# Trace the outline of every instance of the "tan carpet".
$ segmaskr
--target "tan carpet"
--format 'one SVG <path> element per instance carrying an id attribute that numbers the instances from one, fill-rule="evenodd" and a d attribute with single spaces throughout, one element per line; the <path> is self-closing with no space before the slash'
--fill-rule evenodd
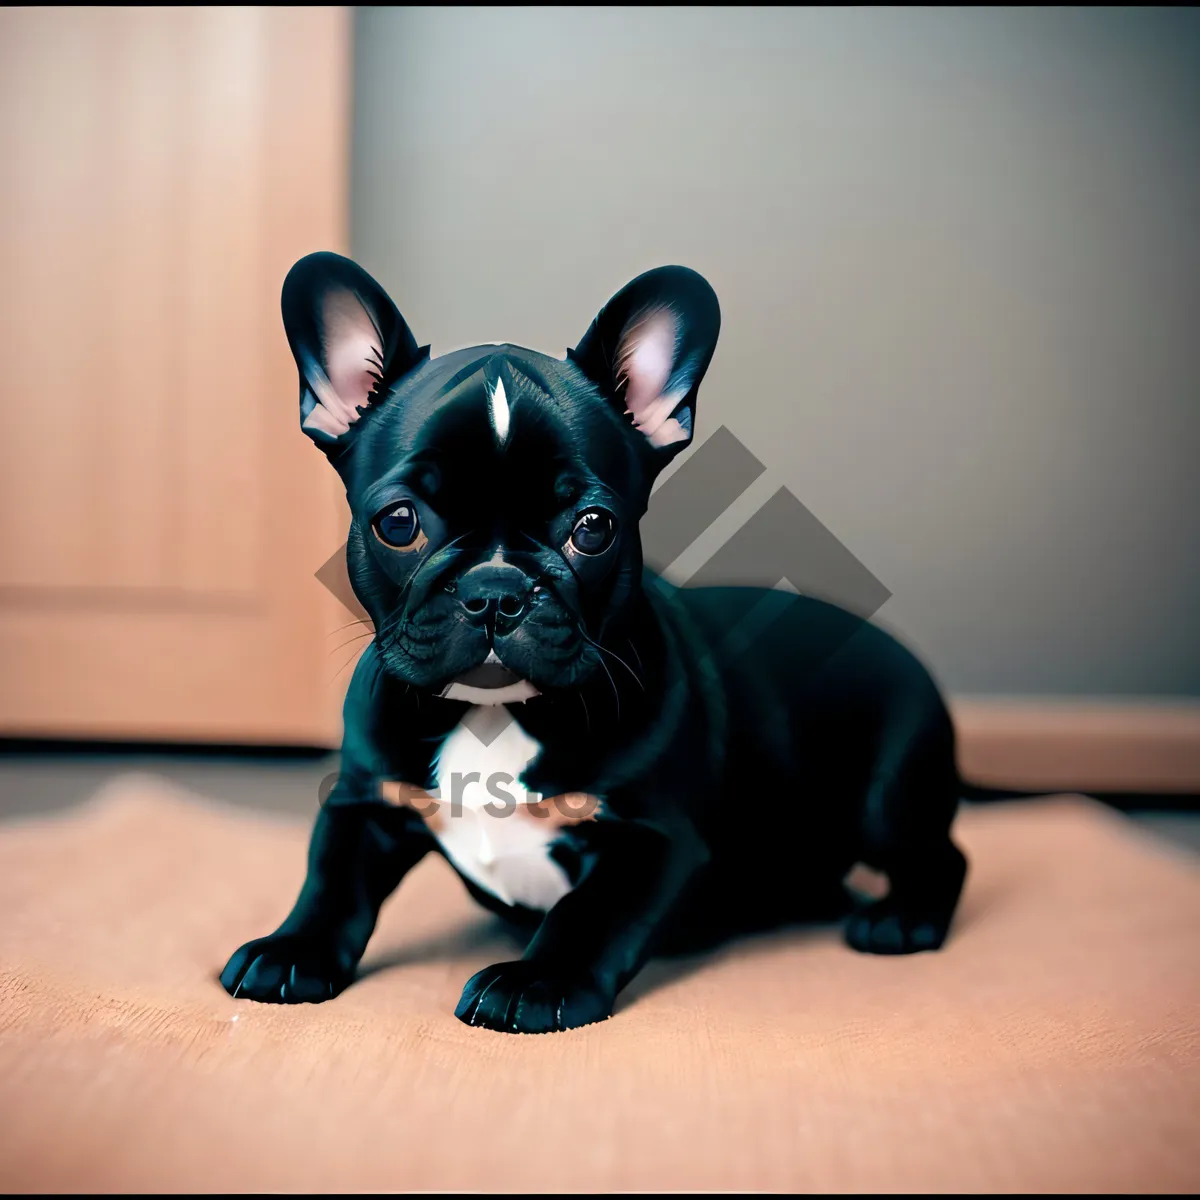
<path id="1" fill-rule="evenodd" d="M 760 937 L 683 967 L 654 964 L 606 1023 L 566 1034 L 521 1038 L 465 1028 L 451 1016 L 462 984 L 475 969 L 513 953 L 439 860 L 424 862 L 386 908 L 359 984 L 325 1006 L 267 1007 L 228 998 L 214 976 L 240 941 L 269 931 L 287 911 L 302 875 L 306 826 L 229 810 L 174 791 L 160 780 L 127 777 L 72 815 L 0 826 L 0 1186 L 7 1190 L 594 1190 L 625 1189 L 1186 1191 L 1200 1185 L 1200 867 L 1095 805 L 1073 798 L 965 812 L 958 831 L 974 865 L 955 934 L 944 953 L 898 960 L 855 955 L 831 932 Z"/>

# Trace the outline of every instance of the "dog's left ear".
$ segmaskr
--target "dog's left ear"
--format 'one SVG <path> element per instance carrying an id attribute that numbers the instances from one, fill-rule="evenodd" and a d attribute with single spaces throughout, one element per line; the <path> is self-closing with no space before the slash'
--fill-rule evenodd
<path id="1" fill-rule="evenodd" d="M 720 328 L 720 309 L 714 290 L 700 274 L 681 266 L 661 266 L 634 279 L 605 305 L 581 340 L 567 355 L 634 424 L 663 463 L 692 440 L 698 387 L 711 361 Z"/>

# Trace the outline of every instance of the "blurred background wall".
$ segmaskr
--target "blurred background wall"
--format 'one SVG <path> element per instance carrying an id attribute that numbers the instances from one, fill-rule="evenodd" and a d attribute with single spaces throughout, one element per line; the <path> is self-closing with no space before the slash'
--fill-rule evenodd
<path id="1" fill-rule="evenodd" d="M 419 338 L 440 353 L 474 342 L 511 340 L 561 355 L 615 290 L 652 265 L 682 261 L 709 276 L 723 302 L 724 332 L 700 399 L 699 443 L 724 425 L 767 470 L 670 568 L 683 580 L 785 487 L 892 593 L 876 617 L 920 651 L 953 698 L 965 777 L 997 786 L 1200 794 L 1200 21 L 1196 9 L 493 9 L 212 7 L 0 8 L 0 354 L 0 466 L 0 747 L 19 754 L 21 739 L 317 749 L 339 745 L 341 696 L 369 632 L 338 599 L 347 518 L 335 475 L 298 428 L 295 368 L 279 323 L 279 285 L 294 259 L 318 247 L 349 250 L 392 291 Z"/>
<path id="2" fill-rule="evenodd" d="M 1200 16 L 1193 10 L 447 9 L 357 9 L 351 208 L 352 251 L 391 291 L 419 338 L 439 353 L 470 343 L 511 340 L 557 354 L 574 344 L 604 299 L 641 270 L 672 260 L 696 267 L 714 283 L 725 314 L 722 339 L 700 399 L 699 437 L 725 424 L 769 467 L 767 491 L 786 486 L 894 593 L 878 616 L 920 650 L 954 693 L 1200 696 Z"/>

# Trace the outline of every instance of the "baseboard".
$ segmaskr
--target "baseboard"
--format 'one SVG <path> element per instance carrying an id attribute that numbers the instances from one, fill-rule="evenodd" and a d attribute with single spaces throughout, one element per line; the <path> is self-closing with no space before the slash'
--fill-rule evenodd
<path id="1" fill-rule="evenodd" d="M 1071 791 L 1113 793 L 1200 793 L 1200 701 L 1183 698 L 1112 700 L 961 696 L 950 701 L 958 735 L 960 773 L 966 782 L 982 787 L 1020 791 Z"/>

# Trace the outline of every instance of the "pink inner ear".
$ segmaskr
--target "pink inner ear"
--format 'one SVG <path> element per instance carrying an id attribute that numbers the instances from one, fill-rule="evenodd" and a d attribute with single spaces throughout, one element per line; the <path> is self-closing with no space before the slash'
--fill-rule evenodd
<path id="1" fill-rule="evenodd" d="M 313 379 L 308 381 L 319 403 L 304 423 L 336 436 L 347 431 L 350 424 L 358 420 L 362 409 L 368 404 L 383 367 L 381 338 L 367 312 L 351 291 L 332 291 L 325 301 L 322 316 L 325 380 Z"/>
<path id="2" fill-rule="evenodd" d="M 672 312 L 664 309 L 653 312 L 630 324 L 623 333 L 617 351 L 618 381 L 626 384 L 625 398 L 626 408 L 639 421 L 662 394 L 674 361 L 676 345 L 676 323 Z"/>
<path id="3" fill-rule="evenodd" d="M 633 416 L 635 426 L 657 447 L 688 438 L 688 432 L 670 415 L 687 390 L 664 391 L 676 359 L 677 323 L 674 315 L 669 309 L 659 309 L 631 323 L 623 334 L 617 351 L 618 381 L 625 383 L 625 409 Z"/>

